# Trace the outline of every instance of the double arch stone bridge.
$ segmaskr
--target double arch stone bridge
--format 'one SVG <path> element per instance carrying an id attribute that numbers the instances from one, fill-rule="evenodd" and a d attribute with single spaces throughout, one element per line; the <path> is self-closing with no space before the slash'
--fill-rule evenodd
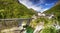
<path id="1" fill-rule="evenodd" d="M 0 19 L 0 22 L 4 21 L 2 22 L 8 22 L 9 21 L 10 22 L 15 21 L 16 22 L 17 21 L 18 22 L 18 26 L 21 26 L 24 21 L 26 21 L 26 25 L 29 25 L 33 18 L 16 18 L 12 19 Z"/>

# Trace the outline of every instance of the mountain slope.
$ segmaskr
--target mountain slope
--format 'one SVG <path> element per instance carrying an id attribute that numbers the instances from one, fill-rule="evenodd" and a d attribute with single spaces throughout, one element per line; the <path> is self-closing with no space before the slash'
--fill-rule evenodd
<path id="1" fill-rule="evenodd" d="M 55 16 L 55 18 L 56 16 L 59 22 L 60 20 L 60 1 L 58 2 L 57 2 L 55 6 L 48 10 L 43 13 L 48 14 L 52 14 L 52 12 Z"/>
<path id="2" fill-rule="evenodd" d="M 36 12 L 33 12 L 26 7 L 20 3 L 19 4 L 18 0 L 0 0 L 0 18 L 29 18 Z"/>

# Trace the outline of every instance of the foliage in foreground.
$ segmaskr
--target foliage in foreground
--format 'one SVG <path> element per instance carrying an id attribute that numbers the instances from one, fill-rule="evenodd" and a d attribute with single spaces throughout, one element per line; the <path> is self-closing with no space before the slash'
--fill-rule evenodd
<path id="1" fill-rule="evenodd" d="M 41 29 L 43 30 L 39 33 L 57 33 L 57 31 L 55 27 L 50 26 L 48 27 L 47 25 L 45 28 L 44 26 L 44 29 Z"/>
<path id="2" fill-rule="evenodd" d="M 32 26 L 27 26 L 26 29 L 27 31 L 25 32 L 29 33 L 33 33 L 34 32 L 34 28 L 30 27 Z"/>

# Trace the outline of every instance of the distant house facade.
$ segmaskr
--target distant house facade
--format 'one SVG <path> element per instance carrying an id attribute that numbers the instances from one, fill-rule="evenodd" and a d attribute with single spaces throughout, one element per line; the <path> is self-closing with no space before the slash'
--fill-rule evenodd
<path id="1" fill-rule="evenodd" d="M 44 16 L 46 15 L 44 13 L 40 13 L 39 11 L 38 15 L 39 17 Z"/>
<path id="2" fill-rule="evenodd" d="M 36 19 L 42 17 L 44 17 L 50 19 L 55 17 L 54 14 L 46 14 L 39 12 L 37 12 L 37 14 L 32 16 L 32 18 Z"/>
<path id="3" fill-rule="evenodd" d="M 55 17 L 54 14 L 46 14 L 46 16 L 49 20 L 50 19 Z"/>

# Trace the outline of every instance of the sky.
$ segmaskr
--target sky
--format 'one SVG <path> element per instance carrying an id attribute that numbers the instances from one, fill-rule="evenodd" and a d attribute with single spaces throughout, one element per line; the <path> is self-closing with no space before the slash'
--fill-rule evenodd
<path id="1" fill-rule="evenodd" d="M 20 2 L 21 3 L 26 6 L 26 7 L 30 9 L 31 8 L 39 12 L 44 12 L 44 11 L 49 9 L 55 5 L 55 3 L 59 0 L 19 0 Z"/>

